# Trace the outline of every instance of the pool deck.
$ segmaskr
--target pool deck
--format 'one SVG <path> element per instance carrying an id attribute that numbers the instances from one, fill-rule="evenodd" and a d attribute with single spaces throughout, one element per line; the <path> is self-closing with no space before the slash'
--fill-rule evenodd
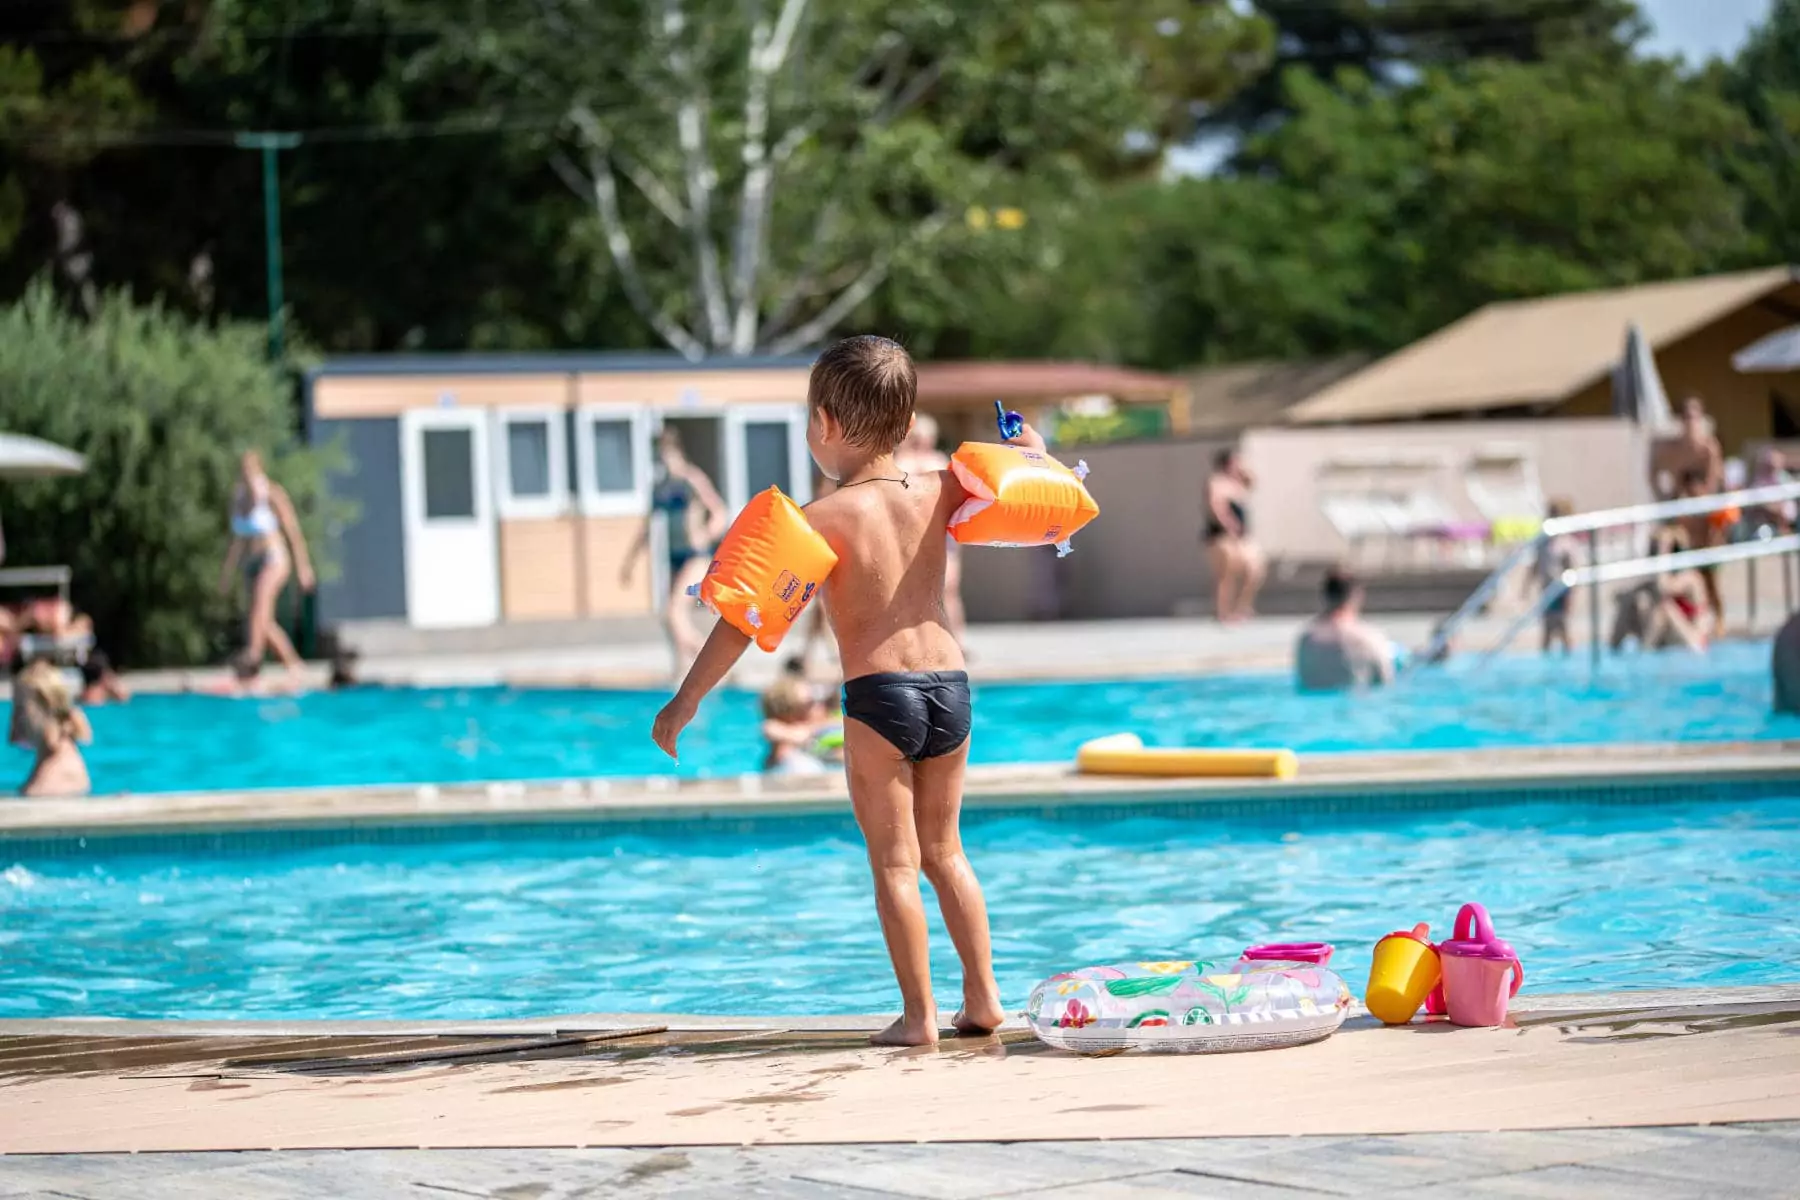
<path id="1" fill-rule="evenodd" d="M 1228 626 L 1202 618 L 1161 618 L 975 625 L 968 630 L 966 643 L 971 673 L 983 682 L 1139 678 L 1291 669 L 1294 643 L 1306 621 L 1298 617 L 1260 617 Z M 621 687 L 660 690 L 671 687 L 669 650 L 660 636 L 624 643 L 576 643 L 547 648 L 500 649 L 474 652 L 370 656 L 359 661 L 359 675 L 367 681 L 409 686 Z M 173 692 L 222 687 L 230 680 L 227 670 L 220 668 L 134 672 L 127 677 L 133 688 L 148 692 Z M 1370 621 L 1404 647 L 1421 647 L 1444 614 L 1375 614 Z M 730 679 L 738 687 L 761 688 L 775 677 L 788 653 L 748 652 Z M 1509 620 L 1484 618 L 1469 622 L 1457 643 L 1468 652 L 1487 649 L 1504 633 Z M 1780 613 L 1766 607 L 1756 622 L 1734 612 L 1733 633 L 1767 638 L 1780 625 Z M 305 687 L 324 687 L 327 668 L 315 663 L 301 677 Z M 1529 631 L 1512 644 L 1512 654 L 1536 653 L 1535 632 Z M 830 673 L 829 645 L 814 658 L 814 668 Z M 263 676 L 268 686 L 282 687 L 282 673 L 273 667 Z M 1586 671 L 1585 651 L 1578 648 L 1570 669 Z M 1578 636 L 1585 636 L 1586 623 L 1577 621 Z"/>
<path id="2" fill-rule="evenodd" d="M 1476 751 L 1303 755 L 1295 779 L 1150 779 L 1079 775 L 1063 764 L 984 767 L 971 769 L 964 807 L 972 811 L 1014 810 L 1044 813 L 1124 807 L 1233 815 L 1286 812 L 1459 807 L 1581 794 L 1585 799 L 1628 798 L 1652 787 L 1667 798 L 1722 785 L 1800 785 L 1800 741 L 1550 747 Z M 680 782 L 672 778 L 517 781 L 476 784 L 127 795 L 80 799 L 12 801 L 0 806 L 0 847 L 10 842 L 168 834 L 335 830 L 341 832 L 584 822 L 730 821 L 849 813 L 842 775 L 779 781 L 753 776 Z"/>
<path id="3" fill-rule="evenodd" d="M 1291 665 L 1293 645 L 1304 622 L 1298 617 L 1266 617 L 1231 626 L 1196 618 L 1165 618 L 1088 622 L 980 624 L 970 628 L 966 641 L 971 670 L 986 681 L 1148 676 L 1280 669 Z M 670 686 L 670 653 L 661 636 L 633 642 L 415 655 L 372 656 L 359 661 L 359 673 L 366 680 L 413 686 L 594 686 L 662 689 Z M 228 673 L 220 668 L 198 671 L 151 671 L 131 674 L 132 686 L 149 691 L 177 691 L 224 683 Z M 1404 645 L 1422 644 L 1441 615 L 1399 614 L 1377 618 L 1379 626 Z M 731 677 L 738 686 L 761 687 L 774 678 L 788 653 L 766 654 L 752 650 Z M 1485 645 L 1503 630 L 1503 623 L 1483 621 L 1474 626 L 1470 645 Z M 312 687 L 324 685 L 324 667 L 312 667 L 305 678 Z M 813 664 L 825 668 L 830 639 Z"/>
<path id="4" fill-rule="evenodd" d="M 1006 1194 L 1107 1197 L 1364 1195 L 1455 1183 L 1463 1194 L 1489 1196 L 1793 1195 L 1800 1172 L 1800 986 L 1522 998 L 1507 1028 L 1465 1031 L 1434 1020 L 1390 1030 L 1357 1013 L 1336 1036 L 1308 1046 L 1246 1055 L 1078 1057 L 1045 1048 L 1021 1028 L 928 1050 L 874 1050 L 862 1037 L 881 1018 L 793 1019 L 573 1016 L 523 1022 L 252 1025 L 70 1021 L 0 1023 L 0 1196 L 345 1197 L 445 1192 L 523 1200 L 632 1186 L 631 1194 L 970 1197 Z"/>

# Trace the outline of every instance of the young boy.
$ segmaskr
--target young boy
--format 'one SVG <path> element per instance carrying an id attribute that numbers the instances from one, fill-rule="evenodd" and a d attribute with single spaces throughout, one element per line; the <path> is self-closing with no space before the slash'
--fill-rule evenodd
<path id="1" fill-rule="evenodd" d="M 971 720 L 967 674 L 944 608 L 946 527 L 965 496 L 949 471 L 908 472 L 895 463 L 895 452 L 912 428 L 916 387 L 914 367 L 905 349 L 886 338 L 859 335 L 834 344 L 815 363 L 810 377 L 808 441 L 814 461 L 837 488 L 808 507 L 808 519 L 840 558 L 822 592 L 825 611 L 838 641 L 844 677 L 845 755 L 851 801 L 871 859 L 878 915 L 904 1003 L 901 1017 L 872 1039 L 879 1045 L 926 1045 L 939 1038 L 919 873 L 931 880 L 963 969 L 962 1008 L 953 1021 L 957 1033 L 982 1036 L 1005 1019 L 993 971 L 985 902 L 960 840 L 959 815 Z M 653 739 L 672 756 L 701 699 L 728 674 L 750 640 L 720 621 L 678 691 L 655 720 Z M 1043 441 L 1028 427 L 1015 442 L 1041 451 Z"/>
<path id="2" fill-rule="evenodd" d="M 763 693 L 761 703 L 763 714 L 762 733 L 768 748 L 763 767 L 766 773 L 782 775 L 817 775 L 827 773 L 827 767 L 813 749 L 828 722 L 825 706 L 813 686 L 791 675 L 784 675 Z"/>

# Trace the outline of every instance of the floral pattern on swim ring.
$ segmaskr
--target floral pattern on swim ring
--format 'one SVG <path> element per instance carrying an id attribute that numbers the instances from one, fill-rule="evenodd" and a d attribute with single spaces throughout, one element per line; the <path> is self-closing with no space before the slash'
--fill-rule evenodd
<path id="1" fill-rule="evenodd" d="M 1147 960 L 1082 969 L 1054 976 L 1036 987 L 1027 1006 L 1027 1020 L 1036 1035 L 1050 1046 L 1085 1053 L 1108 1053 L 1131 1049 L 1168 1052 L 1208 1052 L 1270 1048 L 1318 1040 L 1337 1030 L 1350 1006 L 1350 989 L 1333 971 L 1306 962 L 1238 961 L 1220 965 L 1200 960 Z"/>

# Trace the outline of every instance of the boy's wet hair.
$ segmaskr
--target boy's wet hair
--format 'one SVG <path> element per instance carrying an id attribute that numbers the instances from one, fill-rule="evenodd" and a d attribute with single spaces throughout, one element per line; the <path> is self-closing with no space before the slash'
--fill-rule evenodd
<path id="1" fill-rule="evenodd" d="M 823 412 L 839 424 L 848 443 L 861 448 L 887 452 L 903 443 L 912 424 L 916 399 L 916 372 L 909 353 L 894 340 L 872 335 L 860 335 L 841 340 L 825 350 L 813 364 L 809 385 L 808 406 Z"/>

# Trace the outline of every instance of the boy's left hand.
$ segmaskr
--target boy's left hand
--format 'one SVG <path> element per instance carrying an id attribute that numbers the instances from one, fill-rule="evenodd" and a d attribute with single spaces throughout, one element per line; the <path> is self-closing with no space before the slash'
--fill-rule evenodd
<path id="1" fill-rule="evenodd" d="M 653 724 L 652 736 L 655 743 L 673 760 L 678 761 L 677 745 L 679 736 L 695 715 L 695 707 L 678 695 L 660 710 Z"/>
<path id="2" fill-rule="evenodd" d="M 1008 440 L 1007 444 L 1042 453 L 1047 449 L 1045 441 L 1041 434 L 1028 423 L 1022 425 L 1020 433 L 1016 436 Z"/>

